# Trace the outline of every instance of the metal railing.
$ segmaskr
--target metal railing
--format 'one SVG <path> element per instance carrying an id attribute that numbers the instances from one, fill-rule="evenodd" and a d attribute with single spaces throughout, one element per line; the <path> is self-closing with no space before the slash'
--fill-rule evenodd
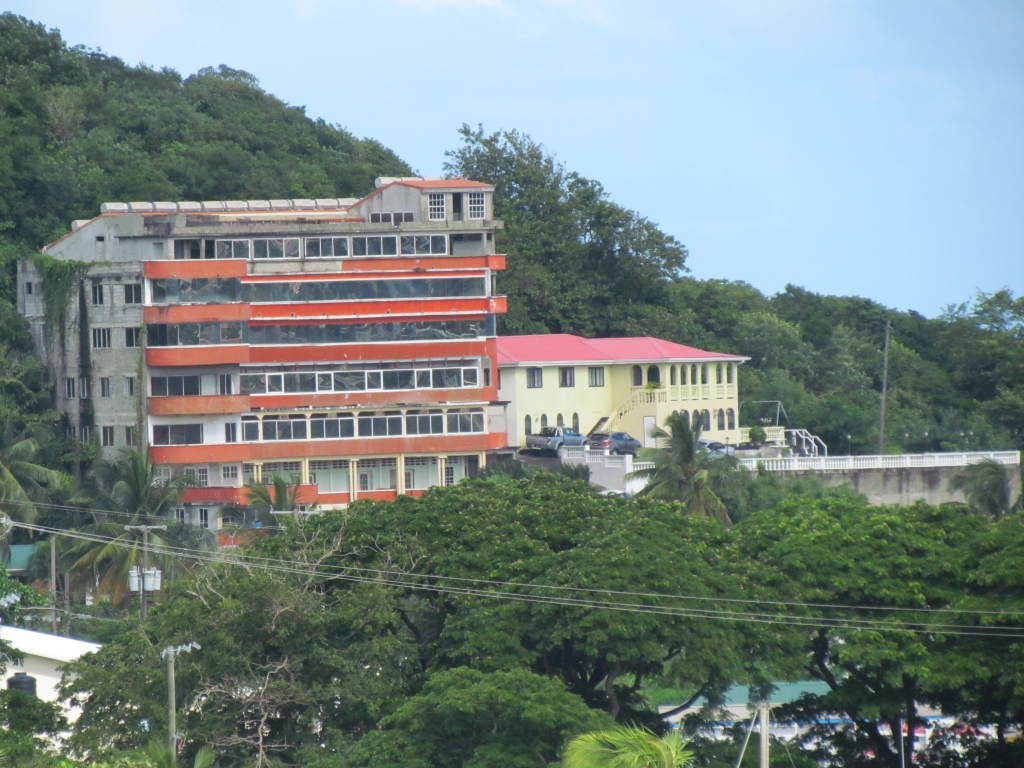
<path id="1" fill-rule="evenodd" d="M 951 467 L 962 467 L 989 459 L 1004 465 L 1016 465 L 1020 463 L 1020 451 L 998 451 L 994 452 L 973 452 L 848 456 L 783 458 L 738 459 L 739 465 L 755 471 L 759 466 L 768 472 L 807 471 L 844 471 L 868 469 Z"/>

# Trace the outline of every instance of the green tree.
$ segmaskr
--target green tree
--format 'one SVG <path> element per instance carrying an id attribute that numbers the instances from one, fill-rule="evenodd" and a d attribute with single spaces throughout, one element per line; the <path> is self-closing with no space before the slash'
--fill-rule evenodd
<path id="1" fill-rule="evenodd" d="M 977 463 L 969 465 L 953 477 L 950 483 L 951 490 L 963 492 L 971 509 L 992 518 L 1000 517 L 1009 511 L 1011 504 L 1009 477 L 1005 466 L 991 459 L 986 459 Z"/>
<path id="2" fill-rule="evenodd" d="M 563 761 L 564 768 L 682 768 L 692 763 L 693 755 L 686 748 L 686 744 L 679 729 L 672 730 L 662 738 L 648 731 L 632 728 L 617 728 L 612 730 L 588 733 L 575 738 L 566 745 Z"/>
<path id="3" fill-rule="evenodd" d="M 97 484 L 83 491 L 81 500 L 95 510 L 95 521 L 82 527 L 82 532 L 97 539 L 82 541 L 68 551 L 66 562 L 80 579 L 91 583 L 95 577 L 97 594 L 110 596 L 115 603 L 120 603 L 128 594 L 128 573 L 133 567 L 142 566 L 143 532 L 125 529 L 126 525 L 165 525 L 173 522 L 172 512 L 185 487 L 191 484 L 186 476 L 177 476 L 167 479 L 158 477 L 146 454 L 132 448 L 124 448 L 115 460 L 97 462 L 90 474 Z M 149 532 L 150 564 L 161 564 L 166 570 L 172 559 L 158 551 L 169 543 L 156 532 Z M 105 511 L 120 513 L 108 520 Z"/>
<path id="4" fill-rule="evenodd" d="M 277 473 L 273 473 L 269 486 L 254 480 L 245 485 L 249 506 L 259 517 L 269 520 L 276 513 L 290 513 L 298 511 L 300 504 L 299 499 L 300 487 L 298 483 L 291 484 L 289 478 Z M 317 503 L 315 500 L 306 507 L 311 510 L 316 508 Z"/>
<path id="5" fill-rule="evenodd" d="M 691 515 L 712 518 L 727 526 L 732 524 L 726 506 L 718 495 L 734 484 L 736 464 L 733 458 L 724 454 L 710 452 L 700 443 L 701 425 L 691 426 L 687 418 L 677 411 L 667 417 L 664 428 L 656 427 L 651 430 L 651 436 L 663 442 L 664 447 L 640 449 L 639 461 L 654 464 L 651 468 L 638 469 L 628 476 L 632 479 L 646 480 L 646 486 L 637 494 L 663 500 L 680 501 Z"/>
<path id="6" fill-rule="evenodd" d="M 147 745 L 144 752 L 156 768 L 178 768 L 177 755 L 167 744 L 160 740 L 154 740 Z M 193 768 L 211 768 L 215 762 L 215 753 L 207 747 L 200 747 L 196 752 L 192 764 Z"/>
<path id="7" fill-rule="evenodd" d="M 35 522 L 38 514 L 34 503 L 45 500 L 47 486 L 61 484 L 62 478 L 60 473 L 35 463 L 42 441 L 50 436 L 48 427 L 38 422 L 27 425 L 14 413 L 0 413 L 0 509 L 14 520 L 29 523 Z"/>

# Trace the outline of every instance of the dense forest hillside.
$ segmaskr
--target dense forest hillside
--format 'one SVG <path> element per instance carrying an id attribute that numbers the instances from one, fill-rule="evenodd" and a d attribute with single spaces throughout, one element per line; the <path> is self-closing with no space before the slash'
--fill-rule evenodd
<path id="1" fill-rule="evenodd" d="M 569 332 L 587 335 L 647 334 L 752 357 L 741 378 L 744 424 L 775 416 L 775 407 L 752 402 L 780 400 L 791 423 L 822 435 L 833 453 L 873 452 L 876 447 L 883 331 L 887 318 L 893 327 L 887 451 L 912 451 L 1018 447 L 1024 434 L 1024 300 L 1005 292 L 980 296 L 935 318 L 891 310 L 867 299 L 816 295 L 794 286 L 768 297 L 746 283 L 693 279 L 686 270 L 686 248 L 646 218 L 611 201 L 599 183 L 568 171 L 530 137 L 511 131 L 490 134 L 463 126 L 461 145 L 448 154 L 447 171 L 497 184 L 496 210 L 507 225 L 497 245 L 510 256 L 500 285 L 511 301 L 503 332 Z M 261 90 L 254 76 L 222 66 L 185 78 L 173 71 L 129 66 L 115 57 L 68 46 L 57 32 L 10 14 L 0 15 L 0 270 L 0 409 L 43 415 L 49 403 L 44 375 L 13 308 L 13 262 L 66 231 L 72 219 L 95 216 L 102 201 L 354 196 L 370 191 L 374 176 L 409 174 L 411 169 L 391 150 L 319 120 Z"/>

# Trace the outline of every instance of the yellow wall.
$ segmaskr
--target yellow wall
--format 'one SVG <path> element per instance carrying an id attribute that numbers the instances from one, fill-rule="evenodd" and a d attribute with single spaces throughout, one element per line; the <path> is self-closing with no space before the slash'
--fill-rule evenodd
<path id="1" fill-rule="evenodd" d="M 575 387 L 559 387 L 559 366 L 543 366 L 543 388 L 527 388 L 527 367 L 501 366 L 499 398 L 508 401 L 509 445 L 525 446 L 525 416 L 530 415 L 534 432 L 540 429 L 542 416 L 546 415 L 548 426 L 555 426 L 560 413 L 566 426 L 572 426 L 572 415 L 578 413 L 580 430 L 588 433 L 600 419 L 627 408 L 627 412 L 615 419 L 612 429 L 625 431 L 643 442 L 644 416 L 653 416 L 659 426 L 663 425 L 666 417 L 674 411 L 708 410 L 711 416 L 711 428 L 703 433 L 706 439 L 734 444 L 739 442 L 738 415 L 738 366 L 734 363 L 723 363 L 722 384 L 717 383 L 717 363 L 698 363 L 698 382 L 701 365 L 707 366 L 707 385 L 680 385 L 679 367 L 691 363 L 674 363 L 677 373 L 677 385 L 671 385 L 670 363 L 658 363 L 661 381 L 660 389 L 650 390 L 633 386 L 632 364 L 604 364 L 605 382 L 604 387 L 589 387 L 589 365 L 575 365 Z M 734 428 L 718 430 L 717 411 L 734 411 Z M 649 364 L 643 364 L 641 369 L 644 385 L 648 380 Z"/>

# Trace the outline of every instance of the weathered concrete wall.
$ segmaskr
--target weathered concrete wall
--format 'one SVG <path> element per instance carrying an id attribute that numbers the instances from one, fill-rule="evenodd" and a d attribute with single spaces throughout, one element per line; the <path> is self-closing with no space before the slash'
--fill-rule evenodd
<path id="1" fill-rule="evenodd" d="M 934 505 L 952 502 L 966 502 L 961 492 L 953 492 L 950 487 L 952 479 L 963 467 L 932 467 L 928 468 L 901 468 L 816 472 L 812 471 L 786 472 L 785 476 L 819 477 L 829 486 L 849 485 L 857 492 L 865 495 L 871 504 L 905 506 L 921 500 Z M 1021 468 L 1017 466 L 1006 466 L 1011 492 L 1011 501 L 1015 500 L 1021 492 L 1022 483 Z"/>

